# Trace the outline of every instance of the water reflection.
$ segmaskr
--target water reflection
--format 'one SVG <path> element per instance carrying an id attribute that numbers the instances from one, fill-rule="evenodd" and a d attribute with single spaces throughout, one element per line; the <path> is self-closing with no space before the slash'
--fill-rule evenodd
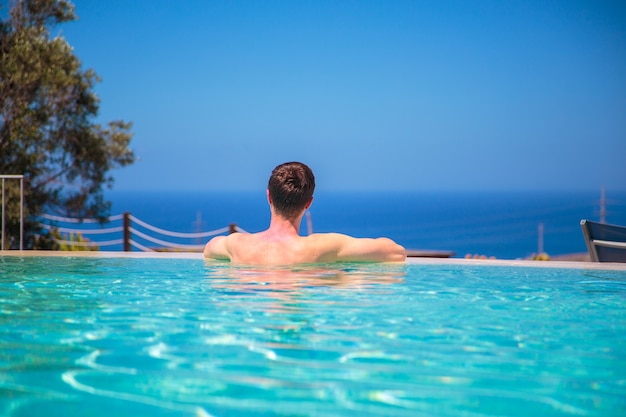
<path id="1" fill-rule="evenodd" d="M 232 318 L 234 314 L 242 319 L 236 327 L 231 320 L 228 333 L 260 336 L 267 342 L 285 344 L 292 348 L 310 337 L 323 338 L 322 334 L 341 332 L 352 325 L 356 312 L 363 308 L 379 308 L 378 301 L 383 293 L 389 294 L 393 291 L 391 287 L 404 282 L 406 268 L 402 265 L 360 264 L 321 264 L 284 268 L 258 268 L 206 261 L 206 266 L 211 292 L 221 295 L 212 300 L 216 309 L 223 315 Z M 329 317 L 333 317 L 334 325 L 329 325 Z"/>
<path id="2" fill-rule="evenodd" d="M 319 264 L 294 267 L 278 267 L 264 268 L 232 265 L 228 263 L 218 263 L 211 261 L 204 261 L 207 268 L 207 276 L 211 281 L 211 285 L 213 289 L 237 293 L 252 294 L 261 293 L 267 296 L 287 300 L 297 296 L 303 292 L 315 288 L 330 288 L 334 287 L 356 291 L 391 284 L 403 283 L 407 268 L 403 265 L 387 264 Z"/>

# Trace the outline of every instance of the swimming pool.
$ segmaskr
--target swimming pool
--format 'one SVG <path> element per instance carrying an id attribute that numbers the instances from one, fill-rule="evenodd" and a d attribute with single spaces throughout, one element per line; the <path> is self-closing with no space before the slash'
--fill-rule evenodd
<path id="1" fill-rule="evenodd" d="M 620 267 L 600 269 L 583 264 L 554 268 L 501 263 L 418 261 L 404 265 L 319 265 L 289 269 L 258 270 L 206 263 L 197 257 L 42 257 L 0 256 L 0 415 L 178 416 L 288 415 L 307 416 L 560 416 L 571 415 L 594 416 L 624 415 L 626 405 L 626 270 Z"/>

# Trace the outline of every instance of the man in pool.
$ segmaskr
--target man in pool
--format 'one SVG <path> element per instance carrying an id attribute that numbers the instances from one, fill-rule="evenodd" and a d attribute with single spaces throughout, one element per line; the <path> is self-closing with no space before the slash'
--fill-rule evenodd
<path id="1" fill-rule="evenodd" d="M 300 225 L 305 212 L 312 204 L 315 181 L 313 173 L 307 165 L 297 162 L 288 162 L 278 166 L 273 170 L 268 183 L 267 195 L 271 214 L 270 224 L 267 230 L 255 234 L 241 233 L 234 233 L 227 236 L 216 236 L 208 242 L 204 251 L 204 258 L 227 260 L 237 264 L 258 265 L 288 265 L 310 263 L 349 262 L 403 262 L 406 258 L 406 250 L 389 238 L 357 238 L 337 233 L 314 234 L 307 236 L 299 236 Z"/>

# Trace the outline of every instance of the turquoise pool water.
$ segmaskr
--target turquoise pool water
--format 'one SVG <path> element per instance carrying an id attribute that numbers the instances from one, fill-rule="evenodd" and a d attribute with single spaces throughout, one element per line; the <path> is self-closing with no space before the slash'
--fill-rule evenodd
<path id="1" fill-rule="evenodd" d="M 617 416 L 626 413 L 626 270 L 607 270 L 441 264 L 311 266 L 288 270 L 260 270 L 213 265 L 194 259 L 79 258 L 0 256 L 0 416 L 240 416 Z"/>

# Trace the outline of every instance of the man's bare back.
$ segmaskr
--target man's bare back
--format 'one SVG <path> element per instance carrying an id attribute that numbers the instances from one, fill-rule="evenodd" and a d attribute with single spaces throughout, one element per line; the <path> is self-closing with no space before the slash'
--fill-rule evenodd
<path id="1" fill-rule="evenodd" d="M 315 181 L 313 174 L 309 167 L 299 162 L 291 162 L 277 166 L 272 172 L 268 185 L 267 196 L 271 214 L 270 225 L 267 230 L 255 234 L 237 233 L 226 236 L 217 236 L 207 243 L 204 252 L 205 258 L 228 260 L 234 263 L 252 265 L 287 265 L 311 263 L 346 262 L 403 262 L 406 258 L 406 252 L 404 248 L 388 238 L 357 238 L 337 233 L 315 234 L 307 236 L 299 236 L 298 231 L 305 212 L 312 204 Z"/>
<path id="2" fill-rule="evenodd" d="M 276 236 L 268 230 L 255 234 L 238 233 L 227 236 L 220 236 L 213 239 L 206 247 L 204 253 L 205 257 L 210 258 L 229 260 L 237 264 L 260 265 L 287 265 L 313 263 L 344 262 L 402 262 L 407 257 L 404 248 L 387 238 L 370 239 L 366 238 L 354 238 L 346 235 L 334 233 L 322 234 L 315 234 L 308 236 L 286 235 Z"/>

